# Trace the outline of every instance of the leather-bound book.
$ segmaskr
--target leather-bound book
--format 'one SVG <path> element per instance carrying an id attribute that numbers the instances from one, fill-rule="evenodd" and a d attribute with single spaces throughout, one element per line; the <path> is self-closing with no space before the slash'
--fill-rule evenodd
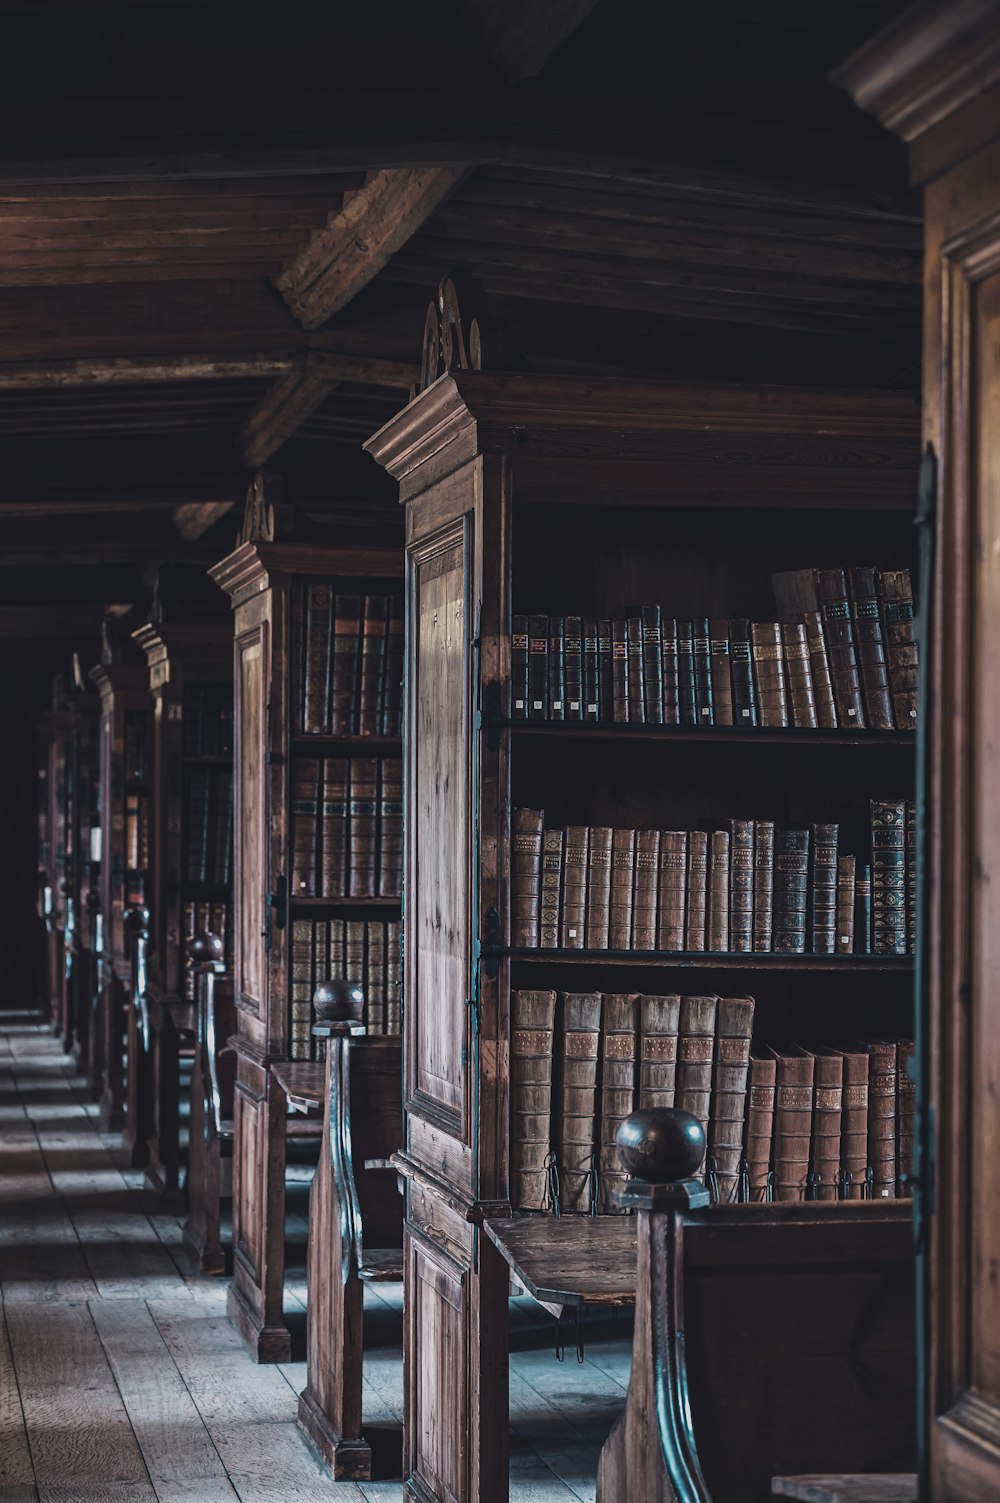
<path id="1" fill-rule="evenodd" d="M 215 767 L 211 769 L 213 777 L 213 803 L 214 825 L 209 879 L 216 885 L 225 886 L 231 882 L 232 837 L 233 831 L 233 773 L 231 767 Z"/>
<path id="2" fill-rule="evenodd" d="M 557 1156 L 561 1212 L 587 1212 L 591 1209 L 593 1185 L 596 1176 L 595 1147 L 595 1122 L 597 1106 L 597 1081 L 602 999 L 600 994 L 564 994 L 560 996 L 561 1027 L 558 1048 L 558 1139 Z"/>
<path id="3" fill-rule="evenodd" d="M 843 1083 L 843 1057 L 835 1052 L 817 1051 L 815 1055 L 813 1114 L 809 1174 L 811 1198 L 822 1201 L 837 1201 L 839 1192 Z"/>
<path id="4" fill-rule="evenodd" d="M 317 849 L 319 782 L 319 762 L 312 758 L 298 758 L 293 763 L 292 792 L 292 897 L 311 897 L 317 894 Z M 193 772 L 208 771 L 194 767 Z"/>
<path id="5" fill-rule="evenodd" d="M 518 807 L 512 814 L 511 862 L 511 944 L 514 948 L 537 947 L 539 943 L 541 867 L 544 816 L 542 811 Z"/>
<path id="6" fill-rule="evenodd" d="M 616 1212 L 615 1193 L 624 1188 L 628 1176 L 622 1164 L 616 1138 L 618 1127 L 635 1108 L 639 998 L 637 994 L 604 994 L 602 1011 L 601 1070 L 599 1121 L 600 1127 L 598 1167 L 599 1177 L 598 1212 L 602 1214 Z"/>
<path id="7" fill-rule="evenodd" d="M 562 616 L 549 617 L 548 680 L 548 694 L 547 719 L 554 721 L 565 721 L 565 622 Z"/>
<path id="8" fill-rule="evenodd" d="M 290 1055 L 293 1059 L 308 1058 L 308 1046 L 311 1035 L 312 1012 L 311 1007 L 313 987 L 313 924 L 307 920 L 293 920 L 291 927 L 291 976 L 289 1030 L 290 1034 Z"/>
<path id="9" fill-rule="evenodd" d="M 528 615 L 521 613 L 513 615 L 511 637 L 511 719 L 516 720 L 528 719 Z"/>
<path id="10" fill-rule="evenodd" d="M 754 821 L 732 819 L 728 821 L 730 841 L 729 949 L 734 952 L 748 953 L 753 951 L 753 912 L 755 873 L 754 864 Z"/>
<path id="11" fill-rule="evenodd" d="M 866 726 L 876 730 L 892 730 L 895 724 L 891 699 L 885 645 L 877 592 L 875 567 L 861 566 L 848 569 L 856 650 L 864 703 Z"/>
<path id="12" fill-rule="evenodd" d="M 598 622 L 595 618 L 584 618 L 582 622 L 582 668 L 583 690 L 583 720 L 590 722 L 600 721 L 599 647 Z"/>
<path id="13" fill-rule="evenodd" d="M 590 829 L 585 944 L 585 948 L 602 950 L 609 948 L 610 901 L 613 830 L 609 827 L 594 827 Z"/>
<path id="14" fill-rule="evenodd" d="M 906 904 L 905 912 L 906 940 L 907 953 L 916 954 L 917 916 L 917 836 L 916 805 L 914 801 L 907 801 L 905 807 Z"/>
<path id="15" fill-rule="evenodd" d="M 405 641 L 404 603 L 402 595 L 395 594 L 389 598 L 389 614 L 387 623 L 384 688 L 381 713 L 381 732 L 387 736 L 399 736 L 401 732 L 401 722 Z M 526 664 L 521 689 L 526 683 Z M 525 718 L 526 708 L 518 718 Z M 525 635 L 527 631 L 526 618 L 519 618 L 525 621 Z"/>
<path id="16" fill-rule="evenodd" d="M 629 722 L 643 724 L 646 720 L 645 699 L 643 637 L 643 624 L 641 616 L 637 613 L 626 617 L 626 627 Z"/>
<path id="17" fill-rule="evenodd" d="M 817 590 L 821 608 L 833 689 L 839 726 L 844 729 L 862 729 L 866 723 L 864 714 L 854 626 L 844 571 L 840 569 L 817 570 Z"/>
<path id="18" fill-rule="evenodd" d="M 580 949 L 584 947 L 586 918 L 589 830 L 584 826 L 568 826 L 565 832 L 561 942 L 563 948 Z"/>
<path id="19" fill-rule="evenodd" d="M 400 897 L 402 892 L 403 835 L 402 762 L 399 758 L 384 758 L 380 764 L 378 895 L 382 897 Z"/>
<path id="20" fill-rule="evenodd" d="M 772 583 L 780 621 L 784 624 L 804 623 L 808 641 L 819 728 L 837 728 L 837 716 L 831 674 L 831 663 L 829 657 L 816 569 L 801 569 L 772 574 Z"/>
<path id="21" fill-rule="evenodd" d="M 611 624 L 611 638 L 612 718 L 615 723 L 627 723 L 630 718 L 628 645 L 626 620 L 615 620 Z"/>
<path id="22" fill-rule="evenodd" d="M 684 949 L 690 952 L 703 952 L 706 947 L 706 922 L 708 906 L 708 834 L 702 831 L 688 831 L 687 900 Z"/>
<path id="23" fill-rule="evenodd" d="M 642 1109 L 672 1108 L 675 1104 L 677 1055 L 681 1000 L 679 995 L 670 994 L 659 996 L 640 996 L 640 1028 L 641 1036 L 639 1054 L 638 1107 Z"/>
<path id="24" fill-rule="evenodd" d="M 689 621 L 678 621 L 677 652 L 677 665 L 680 724 L 692 726 L 698 723 L 696 697 L 693 632 L 693 623 Z"/>
<path id="25" fill-rule="evenodd" d="M 785 678 L 784 651 L 780 623 L 755 622 L 750 624 L 752 659 L 760 726 L 771 728 L 786 728 L 790 722 Z"/>
<path id="26" fill-rule="evenodd" d="M 636 832 L 632 829 L 615 829 L 613 833 L 611 877 L 609 935 L 609 948 L 613 950 L 626 950 L 631 948 L 633 898 L 635 870 L 635 842 Z"/>
<path id="27" fill-rule="evenodd" d="M 837 824 L 824 823 L 811 825 L 812 868 L 811 935 L 811 949 L 813 954 L 834 954 L 836 947 L 837 870 L 839 828 Z"/>
<path id="28" fill-rule="evenodd" d="M 330 920 L 327 926 L 328 938 L 326 953 L 329 968 L 326 976 L 335 977 L 345 975 L 346 959 L 346 920 Z M 316 981 L 323 979 L 316 975 Z"/>
<path id="29" fill-rule="evenodd" d="M 907 949 L 906 932 L 906 896 L 905 805 L 903 801 L 871 800 L 872 851 L 872 952 L 881 955 L 905 954 Z"/>
<path id="30" fill-rule="evenodd" d="M 723 1205 L 737 1202 L 743 1148 L 750 1047 L 755 1002 L 749 997 L 724 998 L 718 1000 L 708 1142 L 708 1162 L 716 1200 Z"/>
<path id="31" fill-rule="evenodd" d="M 662 618 L 661 625 L 663 689 L 663 724 L 676 725 L 680 724 L 679 675 L 678 656 L 678 624 L 676 618 Z"/>
<path id="32" fill-rule="evenodd" d="M 704 728 L 715 724 L 712 682 L 710 626 L 707 618 L 696 618 L 692 623 L 692 650 L 694 671 L 696 723 Z"/>
<path id="33" fill-rule="evenodd" d="M 675 1108 L 690 1112 L 699 1119 L 708 1139 L 718 999 L 716 996 L 681 997 L 675 1099 Z M 698 1171 L 700 1177 L 704 1171 L 704 1161 Z"/>
<path id="34" fill-rule="evenodd" d="M 862 1045 L 869 1057 L 868 1161 L 872 1174 L 871 1194 L 873 1199 L 894 1198 L 896 1193 L 897 1046 L 893 1040 L 866 1041 Z"/>
<path id="35" fill-rule="evenodd" d="M 560 926 L 564 857 L 564 831 L 545 829 L 543 833 L 542 862 L 540 889 L 540 919 L 539 942 L 541 948 L 558 948 L 560 944 Z"/>
<path id="36" fill-rule="evenodd" d="M 773 949 L 773 908 L 775 827 L 773 821 L 754 821 L 753 951 L 757 953 L 767 953 Z"/>
<path id="37" fill-rule="evenodd" d="M 659 605 L 643 605 L 641 609 L 643 644 L 643 688 L 646 723 L 663 724 L 663 682 L 661 609 Z"/>
<path id="38" fill-rule="evenodd" d="M 293 733 L 304 732 L 305 617 L 305 581 L 300 578 L 293 580 L 290 600 L 291 624 L 290 679 L 289 690 Z M 187 702 L 194 689 L 190 686 L 184 689 L 184 755 L 200 755 L 204 749 L 199 743 L 199 731 L 192 722 Z"/>
<path id="39" fill-rule="evenodd" d="M 729 627 L 729 620 L 718 618 L 710 621 L 710 657 L 714 725 L 733 726 L 734 720 Z"/>
<path id="40" fill-rule="evenodd" d="M 815 1057 L 807 1051 L 792 1046 L 786 1051 L 774 1051 L 776 1062 L 776 1078 L 773 1157 L 776 1201 L 804 1201 L 806 1197 L 810 1157 Z"/>
<path id="41" fill-rule="evenodd" d="M 856 859 L 854 855 L 838 856 L 837 866 L 835 945 L 835 954 L 850 954 L 854 952 L 855 894 L 855 875 Z"/>
<path id="42" fill-rule="evenodd" d="M 659 853 L 660 834 L 655 830 L 641 830 L 636 832 L 635 851 L 635 874 L 633 898 L 632 935 L 631 947 L 636 950 L 656 950 L 657 928 Z"/>
<path id="43" fill-rule="evenodd" d="M 556 994 L 552 991 L 513 990 L 511 996 L 510 1100 L 510 1198 L 513 1209 L 531 1211 L 551 1210 L 551 1199 L 548 1167 L 552 1150 L 553 1037 L 555 1024 Z"/>
<path id="44" fill-rule="evenodd" d="M 365 1004 L 364 1019 L 369 1034 L 382 1035 L 385 1031 L 385 929 L 381 923 L 374 922 L 366 924 Z"/>
<path id="45" fill-rule="evenodd" d="M 361 640 L 361 596 L 338 593 L 333 599 L 333 627 L 332 660 L 330 666 L 329 722 L 321 727 L 334 735 L 351 735 L 357 731 L 358 686 Z M 309 669 L 307 657 L 306 677 L 308 686 Z"/>
<path id="46" fill-rule="evenodd" d="M 812 676 L 811 662 L 805 624 L 781 624 L 781 635 L 792 725 L 799 729 L 813 729 L 819 727 Z"/>
<path id="47" fill-rule="evenodd" d="M 765 1202 L 770 1198 L 771 1166 L 776 1075 L 776 1059 L 772 1056 L 761 1058 L 751 1056 L 749 1067 L 749 1083 L 745 1145 L 746 1195 L 750 1202 Z"/>
<path id="48" fill-rule="evenodd" d="M 730 837 L 728 831 L 713 831 L 709 838 L 708 905 L 707 926 L 707 950 L 720 954 L 729 950 L 730 847 Z"/>
<path id="49" fill-rule="evenodd" d="M 350 815 L 348 892 L 351 897 L 371 897 L 376 895 L 377 849 L 376 845 L 377 781 L 378 762 L 373 758 L 352 758 L 350 764 L 349 811 Z"/>
<path id="50" fill-rule="evenodd" d="M 758 713 L 751 644 L 751 623 L 745 618 L 735 618 L 730 620 L 730 644 L 734 725 L 745 729 L 758 725 Z"/>
<path id="51" fill-rule="evenodd" d="M 804 613 L 803 620 L 807 637 L 811 673 L 818 727 L 824 729 L 836 729 L 838 722 L 825 635 L 821 613 L 817 610 Z"/>
<path id="52" fill-rule="evenodd" d="M 346 881 L 349 816 L 349 762 L 343 758 L 325 758 L 323 765 L 321 824 L 321 896 L 338 898 L 346 895 Z M 400 787 L 400 845 L 399 852 L 401 876 L 401 791 Z"/>
<path id="53" fill-rule="evenodd" d="M 864 1049 L 840 1050 L 843 1062 L 843 1086 L 841 1136 L 840 1179 L 842 1199 L 859 1200 L 867 1197 L 869 1092 L 869 1055 Z"/>
<path id="54" fill-rule="evenodd" d="M 385 654 L 389 604 L 386 595 L 371 594 L 365 597 L 363 616 L 360 673 L 358 732 L 363 735 L 378 735 L 381 729 L 381 703 L 385 671 Z"/>
<path id="55" fill-rule="evenodd" d="M 684 831 L 660 831 L 657 948 L 664 951 L 683 951 L 685 947 L 685 928 L 687 896 L 688 834 Z"/>
<path id="56" fill-rule="evenodd" d="M 546 615 L 529 615 L 528 719 L 547 719 L 548 713 L 549 673 L 548 665 L 549 645 L 549 621 Z"/>
<path id="57" fill-rule="evenodd" d="M 917 720 L 918 648 L 914 639 L 912 586 L 909 569 L 881 571 L 878 578 L 878 591 L 885 636 L 886 658 L 895 727 L 900 730 L 915 730 Z"/>
<path id="58" fill-rule="evenodd" d="M 327 729 L 329 713 L 332 591 L 327 583 L 311 582 L 306 586 L 303 726 L 304 732 L 323 734 Z M 357 632 L 360 602 L 356 597 L 352 597 L 355 608 L 353 615 L 355 632 Z"/>
<path id="59" fill-rule="evenodd" d="M 401 1034 L 401 975 L 402 953 L 402 925 L 397 919 L 386 924 L 386 1034 L 397 1035 Z"/>
<path id="60" fill-rule="evenodd" d="M 809 830 L 779 829 L 775 831 L 773 918 L 773 948 L 775 952 L 804 953 L 806 946 L 806 919 L 808 890 Z"/>
<path id="61" fill-rule="evenodd" d="M 366 923 L 361 920 L 346 920 L 345 925 L 345 955 L 344 972 L 345 978 L 363 989 L 365 984 L 366 932 Z"/>
<path id="62" fill-rule="evenodd" d="M 897 1196 L 901 1198 L 912 1198 L 912 1185 L 907 1178 L 912 1174 L 916 1099 L 916 1082 L 910 1068 L 915 1063 L 915 1045 L 913 1040 L 898 1040 L 897 1045 L 897 1115 L 896 1119 L 897 1139 L 896 1165 L 897 1169 Z"/>
<path id="63" fill-rule="evenodd" d="M 601 617 L 598 621 L 598 718 L 602 723 L 610 723 L 615 719 L 614 706 L 613 622 L 609 619 Z"/>
<path id="64" fill-rule="evenodd" d="M 566 616 L 565 621 L 564 658 L 564 718 L 568 721 L 581 721 L 584 717 L 583 650 L 583 624 L 581 618 L 576 616 Z"/>
<path id="65" fill-rule="evenodd" d="M 855 905 L 854 944 L 855 954 L 871 954 L 872 934 L 871 870 L 870 863 L 856 866 L 855 877 Z"/>

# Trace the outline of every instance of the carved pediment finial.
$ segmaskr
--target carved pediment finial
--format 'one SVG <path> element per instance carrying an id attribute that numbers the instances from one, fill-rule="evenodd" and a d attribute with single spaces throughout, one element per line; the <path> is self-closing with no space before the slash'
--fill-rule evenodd
<path id="1" fill-rule="evenodd" d="M 258 470 L 255 474 L 247 493 L 242 527 L 239 539 L 240 543 L 274 542 L 280 534 L 286 534 L 290 529 L 290 508 L 285 507 L 283 484 L 279 475 L 269 471 Z"/>
<path id="2" fill-rule="evenodd" d="M 453 270 L 441 280 L 436 298 L 429 304 L 425 320 L 418 391 L 426 390 L 443 373 L 457 370 L 524 369 L 526 363 L 514 352 L 505 325 L 491 316 L 484 285 L 467 269 L 459 267 Z"/>

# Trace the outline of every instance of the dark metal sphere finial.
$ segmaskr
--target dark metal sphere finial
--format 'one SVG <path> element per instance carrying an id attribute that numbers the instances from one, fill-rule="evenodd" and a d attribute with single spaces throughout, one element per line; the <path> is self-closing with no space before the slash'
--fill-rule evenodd
<path id="1" fill-rule="evenodd" d="M 149 928 L 151 916 L 149 908 L 139 904 L 126 908 L 123 915 L 123 927 L 128 934 L 139 933 Z"/>
<path id="2" fill-rule="evenodd" d="M 224 955 L 224 947 L 222 939 L 211 931 L 201 931 L 192 936 L 187 942 L 186 948 L 188 961 L 194 966 L 211 962 L 215 963 L 223 961 Z"/>
<path id="3" fill-rule="evenodd" d="M 688 1178 L 697 1172 L 705 1155 L 705 1132 L 699 1120 L 689 1112 L 677 1109 L 656 1108 L 635 1111 L 619 1126 L 616 1137 L 623 1162 L 630 1175 L 645 1182 L 671 1184 Z"/>
<path id="4" fill-rule="evenodd" d="M 316 986 L 313 996 L 313 1007 L 317 1020 L 324 1022 L 340 1022 L 361 1021 L 364 1015 L 365 999 L 362 989 L 354 983 L 340 979 L 330 979 Z"/>

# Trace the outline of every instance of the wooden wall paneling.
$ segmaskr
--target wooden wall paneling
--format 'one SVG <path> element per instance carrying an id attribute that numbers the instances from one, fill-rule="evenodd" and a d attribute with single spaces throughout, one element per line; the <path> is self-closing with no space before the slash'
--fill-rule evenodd
<path id="1" fill-rule="evenodd" d="M 183 1230 L 184 1239 L 194 1252 L 203 1273 L 224 1274 L 230 1260 L 222 1236 L 222 1200 L 232 1195 L 232 1158 L 234 1059 L 226 1044 L 235 1031 L 232 978 L 220 962 L 207 962 L 195 968 L 197 1032 L 194 1066 L 192 1071 L 188 1170 L 186 1184 L 188 1211 Z"/>

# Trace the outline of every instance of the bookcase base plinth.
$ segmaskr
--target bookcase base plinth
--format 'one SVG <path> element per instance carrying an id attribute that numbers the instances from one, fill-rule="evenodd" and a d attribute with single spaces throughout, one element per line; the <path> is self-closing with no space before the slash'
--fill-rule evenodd
<path id="1" fill-rule="evenodd" d="M 371 1449 L 367 1441 L 360 1437 L 344 1437 L 335 1430 L 327 1416 L 307 1388 L 300 1394 L 298 1405 L 298 1425 L 323 1463 L 330 1469 L 334 1480 L 368 1480 L 371 1476 Z"/>
<path id="2" fill-rule="evenodd" d="M 291 1361 L 291 1339 L 289 1331 L 284 1325 L 272 1326 L 261 1324 L 257 1314 L 245 1299 L 235 1284 L 231 1284 L 227 1298 L 227 1316 L 239 1333 L 252 1359 L 259 1364 L 275 1364 Z"/>

